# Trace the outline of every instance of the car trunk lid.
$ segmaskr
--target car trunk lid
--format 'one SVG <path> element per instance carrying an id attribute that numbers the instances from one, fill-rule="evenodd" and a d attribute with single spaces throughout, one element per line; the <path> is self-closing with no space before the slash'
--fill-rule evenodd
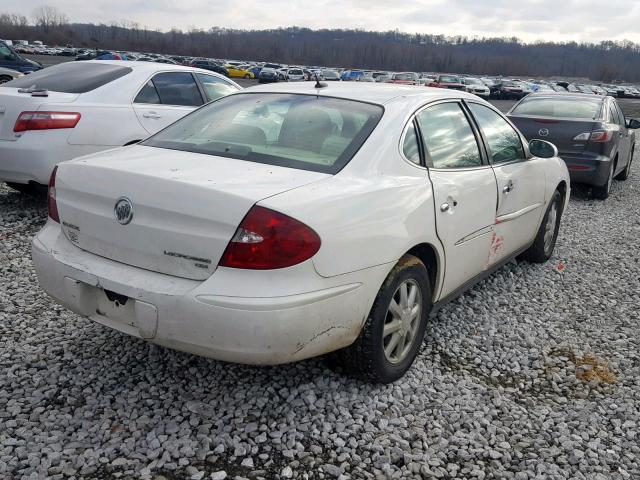
<path id="1" fill-rule="evenodd" d="M 589 133 L 593 131 L 598 122 L 588 119 L 583 120 L 551 118 L 528 116 L 509 115 L 509 119 L 515 124 L 525 137 L 529 140 L 536 138 L 548 141 L 554 144 L 558 149 L 560 156 L 564 155 L 575 155 L 583 152 L 588 144 L 587 140 L 574 140 L 575 137 L 583 133 Z"/>
<path id="2" fill-rule="evenodd" d="M 47 96 L 39 96 L 28 93 L 21 93 L 18 88 L 4 87 L 0 87 L 0 140 L 14 141 L 20 138 L 21 134 L 13 131 L 17 119 L 21 112 L 28 111 L 48 110 L 47 105 L 56 104 L 63 104 L 70 103 L 77 99 L 78 94 L 70 94 L 50 91 L 46 92 Z"/>
<path id="3" fill-rule="evenodd" d="M 56 181 L 56 195 L 61 224 L 67 238 L 79 248 L 119 262 L 162 273 L 202 281 L 213 273 L 227 245 L 243 218 L 254 204 L 265 198 L 326 178 L 326 174 L 201 154 L 143 146 L 131 146 L 60 164 Z M 130 223 L 123 225 L 116 220 L 115 207 L 118 200 L 123 198 L 129 200 L 134 211 Z"/>

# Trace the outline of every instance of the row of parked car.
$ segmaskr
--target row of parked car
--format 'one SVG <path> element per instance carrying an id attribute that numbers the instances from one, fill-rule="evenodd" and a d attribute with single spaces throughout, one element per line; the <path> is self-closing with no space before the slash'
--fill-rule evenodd
<path id="1" fill-rule="evenodd" d="M 506 115 L 465 88 L 417 88 L 406 78 L 392 78 L 393 85 L 362 85 L 352 82 L 300 82 L 242 88 L 224 75 L 196 67 L 144 61 L 94 60 L 63 63 L 13 80 L 0 87 L 0 179 L 19 191 L 32 192 L 47 183 L 48 222 L 33 241 L 32 256 L 41 286 L 59 303 L 103 325 L 165 346 L 227 361 L 262 364 L 286 363 L 329 353 L 342 371 L 376 382 L 393 382 L 409 369 L 421 347 L 429 315 L 513 258 L 543 263 L 552 256 L 573 181 L 591 184 L 597 198 L 607 198 L 613 180 L 629 177 L 639 122 L 625 117 L 615 98 L 603 95 L 543 91 L 526 95 Z M 443 86 L 451 80 L 440 74 L 429 80 Z"/>

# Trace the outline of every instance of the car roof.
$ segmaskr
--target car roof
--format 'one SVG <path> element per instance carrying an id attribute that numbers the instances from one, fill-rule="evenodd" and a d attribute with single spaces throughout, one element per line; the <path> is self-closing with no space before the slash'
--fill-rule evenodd
<path id="1" fill-rule="evenodd" d="M 245 93 L 255 92 L 305 94 L 325 96 L 352 100 L 383 105 L 396 101 L 406 101 L 413 104 L 425 101 L 449 98 L 457 98 L 478 99 L 477 96 L 460 91 L 455 91 L 446 89 L 385 83 L 338 82 L 329 84 L 324 88 L 316 89 L 314 82 L 302 82 L 300 83 L 291 83 L 260 85 L 244 90 Z"/>
<path id="2" fill-rule="evenodd" d="M 88 60 L 84 63 L 99 63 L 132 68 L 137 71 L 154 71 L 160 69 L 164 71 L 169 70 L 174 70 L 178 71 L 183 70 L 193 71 L 194 67 L 157 62 L 134 61 L 122 60 Z"/>

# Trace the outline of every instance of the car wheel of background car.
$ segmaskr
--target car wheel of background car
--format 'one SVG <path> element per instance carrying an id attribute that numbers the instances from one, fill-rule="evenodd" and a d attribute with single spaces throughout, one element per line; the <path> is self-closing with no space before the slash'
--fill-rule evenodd
<path id="1" fill-rule="evenodd" d="M 609 197 L 611 187 L 614 176 L 615 166 L 615 162 L 610 162 L 610 167 L 608 175 L 607 180 L 604 185 L 600 186 L 593 187 L 593 196 L 597 199 L 604 200 Z"/>
<path id="2" fill-rule="evenodd" d="M 21 193 L 29 195 L 38 196 L 46 194 L 47 188 L 46 186 L 33 183 L 25 184 L 6 182 L 7 186 Z"/>
<path id="3" fill-rule="evenodd" d="M 248 74 L 245 74 L 244 77 L 245 79 L 249 79 L 252 77 Z"/>
<path id="4" fill-rule="evenodd" d="M 369 381 L 384 383 L 389 383 L 401 378 L 413 363 L 421 347 L 431 306 L 431 289 L 429 277 L 426 267 L 418 258 L 411 255 L 404 255 L 388 275 L 378 293 L 366 322 L 357 340 L 350 346 L 331 355 L 331 363 L 347 373 Z"/>
<path id="5" fill-rule="evenodd" d="M 628 179 L 631 173 L 631 167 L 634 155 L 634 150 L 636 149 L 632 149 L 627 165 L 623 171 L 616 177 L 616 181 L 617 180 L 623 181 Z"/>
<path id="6" fill-rule="evenodd" d="M 9 76 L 0 76 L 0 84 L 2 84 L 10 81 L 14 79 L 13 78 Z"/>
<path id="7" fill-rule="evenodd" d="M 563 197 L 557 189 L 554 193 L 533 243 L 519 258 L 534 263 L 544 263 L 550 258 L 554 250 L 558 235 L 562 215 Z"/>

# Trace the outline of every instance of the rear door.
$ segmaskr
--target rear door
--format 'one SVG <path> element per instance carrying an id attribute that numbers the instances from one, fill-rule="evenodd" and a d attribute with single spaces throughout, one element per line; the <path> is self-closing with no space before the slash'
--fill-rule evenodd
<path id="1" fill-rule="evenodd" d="M 492 236 L 496 210 L 496 180 L 492 170 L 483 157 L 477 136 L 460 101 L 448 101 L 428 106 L 416 115 L 424 149 L 424 153 L 434 194 L 437 233 L 445 250 L 446 271 L 440 298 L 450 294 L 487 268 L 487 263 L 493 240 Z"/>
<path id="2" fill-rule="evenodd" d="M 527 158 L 520 135 L 499 112 L 485 105 L 469 101 L 468 106 L 482 134 L 496 178 L 498 202 L 495 220 L 495 231 L 494 246 L 491 251 L 489 264 L 493 264 L 528 246 L 536 234 L 544 209 L 545 177 L 545 160 L 535 157 Z"/>
<path id="3" fill-rule="evenodd" d="M 204 100 L 200 89 L 192 73 L 188 72 L 162 72 L 156 74 L 144 84 L 134 100 L 134 109 L 139 121 L 145 130 L 153 134 L 181 118 L 203 104 Z"/>

